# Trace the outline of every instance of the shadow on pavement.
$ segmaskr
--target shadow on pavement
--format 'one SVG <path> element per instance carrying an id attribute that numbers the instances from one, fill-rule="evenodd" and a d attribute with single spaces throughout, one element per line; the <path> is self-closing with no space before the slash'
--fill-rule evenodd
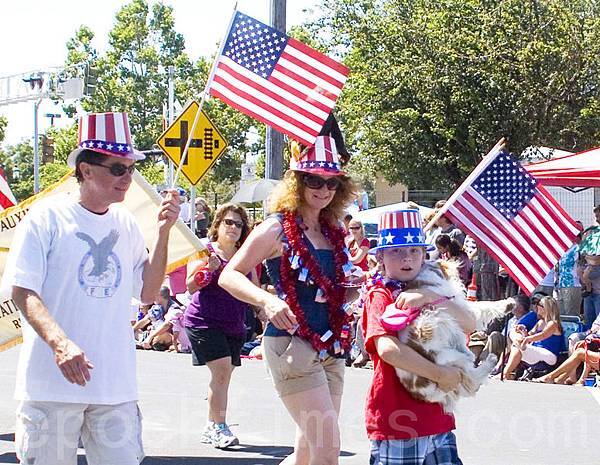
<path id="1" fill-rule="evenodd" d="M 14 442 L 15 437 L 14 433 L 8 433 L 4 434 L 0 434 L 0 441 Z"/>

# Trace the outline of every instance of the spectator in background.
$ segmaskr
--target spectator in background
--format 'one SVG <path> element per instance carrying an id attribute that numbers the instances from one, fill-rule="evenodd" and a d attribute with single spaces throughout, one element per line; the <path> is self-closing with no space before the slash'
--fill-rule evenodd
<path id="1" fill-rule="evenodd" d="M 579 234 L 577 241 L 560 259 L 557 265 L 556 289 L 557 293 L 557 299 L 560 309 L 562 315 L 568 315 L 579 316 L 580 314 L 582 299 L 581 285 L 577 271 L 577 265 L 579 258 L 579 245 L 581 234 Z"/>
<path id="2" fill-rule="evenodd" d="M 500 289 L 498 273 L 499 273 L 499 265 L 487 251 L 481 247 L 477 247 L 475 254 L 472 260 L 473 268 L 473 272 L 476 276 L 477 294 L 477 299 L 484 301 L 495 301 L 500 299 Z"/>
<path id="3" fill-rule="evenodd" d="M 515 329 L 519 336 L 513 339 L 509 358 L 504 371 L 504 377 L 508 380 L 514 379 L 514 371 L 522 360 L 530 366 L 544 361 L 549 366 L 555 365 L 559 354 L 563 347 L 564 343 L 559 309 L 556 300 L 551 297 L 543 297 L 537 305 L 539 320 L 530 332 L 522 325 L 517 325 Z"/>
<path id="4" fill-rule="evenodd" d="M 535 288 L 534 292 L 541 292 L 549 296 L 553 296 L 554 292 L 554 285 L 556 274 L 554 268 L 552 268 L 543 279 L 539 285 Z"/>
<path id="5" fill-rule="evenodd" d="M 580 267 L 579 274 L 582 285 L 586 287 L 586 292 L 583 293 L 584 297 L 583 299 L 584 315 L 586 326 L 589 328 L 594 320 L 597 318 L 600 313 L 600 255 L 585 255 L 585 264 Z"/>
<path id="6" fill-rule="evenodd" d="M 179 219 L 181 219 L 186 225 L 190 226 L 191 214 L 191 209 L 189 201 L 187 197 L 187 192 L 182 188 L 178 188 L 179 194 L 182 200 L 181 207 L 179 215 Z"/>
<path id="7" fill-rule="evenodd" d="M 349 213 L 345 215 L 343 219 L 344 228 L 348 233 L 349 231 L 349 229 L 348 229 L 350 222 L 353 218 L 353 216 Z"/>
<path id="8" fill-rule="evenodd" d="M 456 240 L 462 248 L 466 236 L 458 227 L 454 225 L 450 219 L 444 214 L 439 217 L 436 224 L 440 229 L 440 234 L 444 234 L 448 235 L 452 239 Z"/>
<path id="9" fill-rule="evenodd" d="M 349 234 L 346 239 L 346 244 L 350 252 L 350 262 L 365 271 L 369 270 L 367 257 L 370 246 L 370 241 L 365 237 L 363 225 L 361 221 L 352 218 L 349 223 L 348 228 Z"/>
<path id="10" fill-rule="evenodd" d="M 447 260 L 454 260 L 459 264 L 458 269 L 461 281 L 467 286 L 470 281 L 472 268 L 471 263 L 466 253 L 462 249 L 460 244 L 449 236 L 445 234 L 442 234 L 437 237 L 435 244 L 441 258 Z"/>
<path id="11" fill-rule="evenodd" d="M 207 236 L 208 230 L 210 223 L 210 219 L 212 211 L 206 200 L 200 197 L 195 200 L 196 212 L 196 235 L 200 238 L 204 238 Z"/>
<path id="12" fill-rule="evenodd" d="M 530 298 L 523 294 L 514 296 L 516 304 L 512 312 L 512 316 L 508 315 L 496 319 L 489 323 L 485 331 L 477 331 L 471 335 L 468 346 L 476 357 L 476 364 L 478 364 L 483 360 L 491 353 L 495 354 L 499 360 L 507 344 L 510 345 L 515 335 L 515 329 L 518 324 L 524 325 L 529 330 L 533 329 L 537 320 L 537 315 L 530 311 Z M 525 316 L 532 313 L 534 318 Z"/>

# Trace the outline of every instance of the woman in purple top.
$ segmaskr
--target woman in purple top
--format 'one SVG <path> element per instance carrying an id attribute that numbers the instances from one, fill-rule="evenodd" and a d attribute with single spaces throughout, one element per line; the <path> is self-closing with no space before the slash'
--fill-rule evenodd
<path id="1" fill-rule="evenodd" d="M 225 204 L 216 212 L 214 221 L 209 231 L 207 246 L 210 253 L 209 257 L 188 262 L 187 286 L 192 298 L 185 315 L 184 325 L 190 341 L 194 365 L 207 365 L 210 372 L 210 379 L 208 389 L 208 422 L 201 436 L 201 442 L 210 443 L 217 448 L 224 448 L 240 443 L 226 425 L 226 413 L 229 384 L 234 367 L 241 365 L 240 354 L 245 335 L 245 316 L 249 305 L 235 298 L 217 284 L 221 270 L 236 252 L 249 232 L 248 219 L 245 209 L 235 204 Z M 252 280 L 257 282 L 253 272 Z"/>

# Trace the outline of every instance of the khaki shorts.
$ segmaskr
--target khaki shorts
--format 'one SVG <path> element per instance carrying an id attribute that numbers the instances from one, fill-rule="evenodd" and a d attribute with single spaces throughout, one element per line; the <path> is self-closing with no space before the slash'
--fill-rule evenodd
<path id="1" fill-rule="evenodd" d="M 306 341 L 296 336 L 265 336 L 263 340 L 264 355 L 276 389 L 280 397 L 283 397 L 315 388 L 324 384 L 328 385 L 331 395 L 342 395 L 346 360 L 329 356 L 321 361 L 315 349 Z"/>
<path id="2" fill-rule="evenodd" d="M 15 434 L 15 445 L 17 457 L 23 464 L 48 465 L 76 465 L 78 444 L 80 437 L 86 452 L 87 464 L 92 465 L 139 465 L 144 457 L 141 438 L 141 415 L 135 401 L 114 405 L 96 405 L 54 402 L 22 401 L 17 409 L 17 418 Z"/>

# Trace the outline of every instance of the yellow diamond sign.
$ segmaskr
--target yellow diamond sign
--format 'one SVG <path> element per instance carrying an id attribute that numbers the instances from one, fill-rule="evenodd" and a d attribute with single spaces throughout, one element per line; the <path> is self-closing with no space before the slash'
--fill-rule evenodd
<path id="1" fill-rule="evenodd" d="M 157 142 L 161 149 L 177 167 L 178 166 L 189 137 L 191 138 L 188 153 L 182 167 L 182 172 L 192 185 L 196 185 L 203 176 L 213 165 L 227 147 L 227 142 L 203 110 L 191 137 L 190 133 L 199 105 L 196 101 L 192 101 L 182 112 L 173 123 L 159 138 Z"/>

